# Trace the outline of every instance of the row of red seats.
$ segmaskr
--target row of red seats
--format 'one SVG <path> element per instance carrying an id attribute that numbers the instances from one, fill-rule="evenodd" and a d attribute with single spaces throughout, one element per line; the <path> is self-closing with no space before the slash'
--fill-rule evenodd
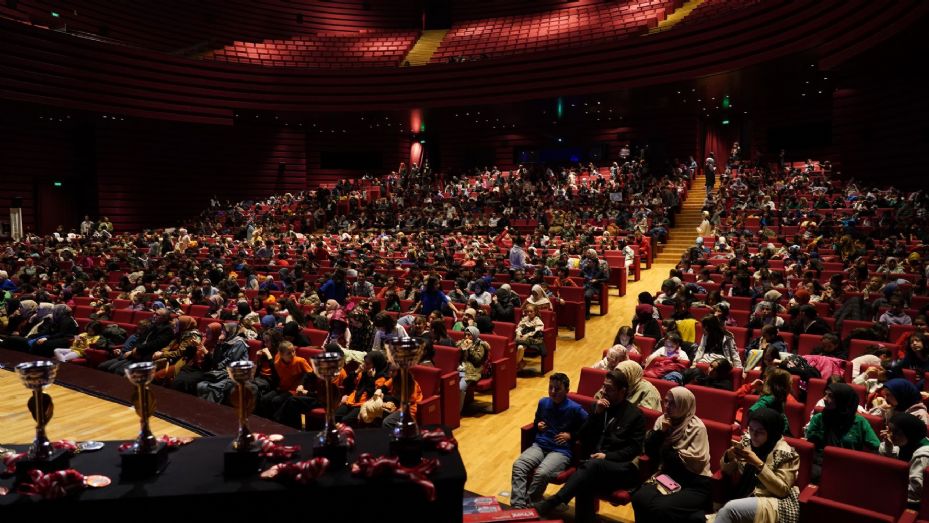
<path id="1" fill-rule="evenodd" d="M 381 65 L 397 65 L 413 46 L 418 35 L 418 31 L 408 31 L 385 36 L 373 33 L 345 36 L 318 36 L 311 39 L 305 36 L 288 40 L 266 40 L 262 42 L 250 42 L 238 41 L 207 53 L 201 58 L 232 62 L 274 66 L 313 67 L 359 67 Z"/>
<path id="2" fill-rule="evenodd" d="M 673 1 L 659 2 L 648 2 L 619 5 L 599 4 L 543 13 L 455 23 L 430 61 L 435 62 L 445 62 L 449 57 L 485 55 L 494 56 L 589 44 L 593 42 L 613 40 L 638 33 L 648 27 L 653 27 L 681 3 Z"/>

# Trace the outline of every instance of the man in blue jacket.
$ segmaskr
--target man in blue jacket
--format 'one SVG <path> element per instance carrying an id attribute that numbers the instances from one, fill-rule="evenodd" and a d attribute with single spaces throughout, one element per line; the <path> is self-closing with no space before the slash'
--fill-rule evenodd
<path id="1" fill-rule="evenodd" d="M 567 398 L 569 379 L 564 373 L 555 373 L 550 378 L 548 397 L 540 398 L 534 420 L 535 439 L 532 445 L 524 451 L 514 463 L 512 471 L 511 504 L 512 508 L 528 508 L 532 502 L 540 500 L 549 482 L 565 469 L 572 457 L 572 443 L 578 431 L 585 421 L 588 415 L 581 405 Z M 533 478 L 527 489 L 527 477 L 534 471 Z"/>

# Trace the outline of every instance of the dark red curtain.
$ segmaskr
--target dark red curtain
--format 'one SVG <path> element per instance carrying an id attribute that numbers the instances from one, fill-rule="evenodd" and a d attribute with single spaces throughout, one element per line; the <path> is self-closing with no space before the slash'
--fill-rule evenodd
<path id="1" fill-rule="evenodd" d="M 716 158 L 717 172 L 720 173 L 728 161 L 729 153 L 734 140 L 732 130 L 729 126 L 708 125 L 705 127 L 704 148 L 703 157 L 700 161 L 708 157 L 709 153 L 713 152 Z"/>

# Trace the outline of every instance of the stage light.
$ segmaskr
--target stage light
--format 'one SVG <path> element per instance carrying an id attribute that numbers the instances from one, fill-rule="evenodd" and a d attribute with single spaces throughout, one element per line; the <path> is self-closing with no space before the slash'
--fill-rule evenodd
<path id="1" fill-rule="evenodd" d="M 61 181 L 56 181 L 52 184 L 56 187 L 62 187 L 62 185 L 63 185 Z"/>

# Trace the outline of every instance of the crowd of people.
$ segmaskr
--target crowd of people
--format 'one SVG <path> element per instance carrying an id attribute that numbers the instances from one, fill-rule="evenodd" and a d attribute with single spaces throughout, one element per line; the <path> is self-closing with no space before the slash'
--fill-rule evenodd
<path id="1" fill-rule="evenodd" d="M 609 276 L 602 251 L 630 252 L 647 238 L 654 246 L 664 241 L 698 166 L 692 158 L 658 174 L 643 160 L 631 159 L 602 170 L 592 165 L 559 169 L 522 166 L 506 174 L 493 167 L 450 177 L 413 164 L 383 178 L 343 181 L 329 188 L 225 206 L 217 201 L 185 227 L 132 232 L 115 231 L 108 220 L 82 222 L 80 229 L 5 244 L 0 257 L 0 347 L 74 362 L 87 359 L 89 350 L 106 351 L 100 370 L 119 373 L 136 361 L 156 361 L 160 383 L 214 402 L 226 402 L 233 385 L 223 372 L 228 362 L 250 358 L 256 362 L 257 413 L 299 429 L 329 390 L 340 422 L 389 427 L 397 422 L 400 372 L 384 351 L 389 336 L 414 336 L 423 340 L 423 363 L 431 363 L 436 346 L 458 347 L 461 408 L 478 381 L 487 376 L 490 347 L 482 335 L 493 332 L 494 321 L 514 323 L 518 358 L 544 351 L 542 313 L 559 307 L 562 286 L 585 286 L 586 312 Z M 912 463 L 909 501 L 917 503 L 929 454 L 925 422 L 929 419 L 920 390 L 929 365 L 925 328 L 929 296 L 925 222 L 929 200 L 924 193 L 859 188 L 856 183 L 834 184 L 813 164 L 781 168 L 735 161 L 718 169 L 712 156 L 703 165 L 711 174 L 697 238 L 656 294 L 641 292 L 630 324 L 619 327 L 614 343 L 593 366 L 608 373 L 589 411 L 566 397 L 571 384 L 564 373 L 554 373 L 534 417 L 535 439 L 513 466 L 512 504 L 550 513 L 573 498 L 578 522 L 594 518 L 595 496 L 627 488 L 638 521 L 682 522 L 711 512 L 710 448 L 689 384 L 732 390 L 735 379 L 760 369 L 762 376 L 737 390 L 760 398 L 737 417 L 740 438 L 719 460 L 719 469 L 735 478 L 733 496 L 714 516 L 724 521 L 797 522 L 797 454 L 784 437 L 805 437 L 820 450 L 829 444 L 893 456 Z M 345 369 L 332 383 L 319 379 L 299 349 L 311 346 L 306 329 L 325 331 L 322 350 L 343 354 Z M 793 433 L 785 412 L 815 377 L 830 378 L 819 411 L 811 414 L 803 435 Z M 543 500 L 546 485 L 572 462 L 579 466 L 556 495 Z M 797 353 L 802 333 L 822 336 L 811 353 Z M 506 273 L 510 283 L 531 284 L 531 293 L 523 297 L 494 277 Z M 847 361 L 853 339 L 873 341 L 865 353 Z M 642 479 L 637 458 L 647 455 L 657 473 Z M 868 321 L 868 325 L 840 338 L 843 321 Z M 128 332 L 116 316 L 128 309 L 139 319 Z M 845 378 L 845 366 L 853 383 L 867 388 L 866 405 Z M 885 430 L 875 433 L 867 413 L 883 416 Z M 85 302 L 93 310 L 82 323 L 73 310 Z M 653 380 L 673 381 L 675 386 L 662 396 Z M 891 326 L 913 326 L 892 340 Z M 412 404 L 423 396 L 413 379 Z M 749 335 L 741 341 L 733 334 L 739 328 Z M 456 342 L 447 331 L 461 331 Z"/>
<path id="2" fill-rule="evenodd" d="M 918 508 L 929 454 L 927 393 L 922 391 L 929 362 L 926 335 L 929 267 L 926 220 L 929 203 L 926 193 L 862 187 L 853 181 L 835 183 L 812 160 L 801 166 L 766 167 L 732 162 L 708 180 L 703 216 L 695 241 L 656 293 L 640 293 L 631 324 L 619 327 L 614 343 L 592 367 L 608 372 L 586 418 L 567 416 L 580 406 L 564 395 L 566 377 L 552 375 L 548 398 L 541 401 L 534 420 L 535 439 L 513 466 L 513 499 L 515 506 L 533 506 L 550 515 L 575 498 L 575 521 L 594 521 L 595 500 L 626 489 L 637 521 L 683 522 L 710 519 L 727 522 L 797 522 L 799 515 L 797 479 L 800 467 L 808 467 L 815 482 L 822 474 L 823 448 L 833 446 L 889 456 L 909 463 L 908 492 L 881 492 L 881 496 L 905 496 L 911 508 Z M 757 396 L 731 420 L 737 438 L 723 455 L 711 457 L 704 423 L 696 415 L 694 385 L 731 391 L 738 397 Z M 825 390 L 798 433 L 787 413 L 806 404 L 810 380 L 826 378 Z M 729 481 L 725 504 L 713 495 L 710 479 L 711 458 Z M 785 437 L 804 438 L 815 446 L 814 462 L 805 464 Z M 546 485 L 564 471 L 563 463 L 577 468 L 555 495 L 542 499 Z M 658 465 L 655 473 L 643 479 L 637 460 L 643 453 Z M 643 412 L 658 416 L 653 426 L 645 426 Z M 525 471 L 534 469 L 533 483 L 526 487 Z M 703 166 L 709 171 L 717 171 L 711 155 Z M 668 391 L 661 400 L 656 383 Z"/>

